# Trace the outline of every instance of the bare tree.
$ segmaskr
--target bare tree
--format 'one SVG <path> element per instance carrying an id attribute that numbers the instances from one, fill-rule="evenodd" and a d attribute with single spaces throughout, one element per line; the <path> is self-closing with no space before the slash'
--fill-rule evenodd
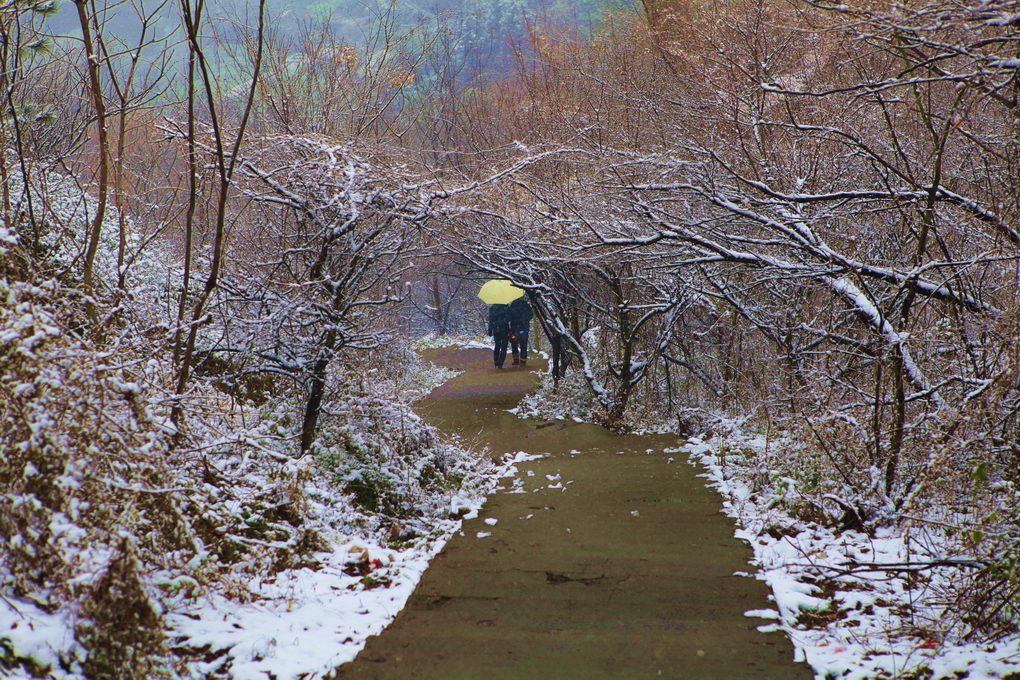
<path id="1" fill-rule="evenodd" d="M 39 248 L 37 216 L 30 188 L 29 155 L 25 137 L 26 119 L 46 122 L 51 114 L 46 108 L 35 105 L 23 92 L 29 88 L 31 75 L 39 69 L 34 57 L 45 52 L 50 45 L 38 24 L 57 9 L 52 2 L 10 2 L 0 8 L 0 90 L 5 113 L 0 118 L 0 198 L 4 224 L 12 225 L 20 222 L 22 209 L 27 214 L 30 224 L 34 250 Z M 17 155 L 17 162 L 23 194 L 15 199 L 11 194 L 11 159 L 7 152 L 12 146 Z"/>
<path id="2" fill-rule="evenodd" d="M 287 136 L 261 139 L 258 148 L 241 162 L 241 190 L 252 201 L 250 227 L 232 260 L 225 282 L 223 351 L 243 353 L 249 364 L 241 372 L 278 374 L 302 384 L 306 392 L 299 451 L 307 452 L 314 441 L 329 368 L 344 352 L 373 350 L 385 343 L 385 328 L 374 320 L 373 311 L 398 300 L 398 282 L 413 241 L 413 226 L 430 215 L 415 193 L 400 186 L 397 172 L 360 160 L 348 146 L 318 138 Z"/>
<path id="3" fill-rule="evenodd" d="M 209 299 L 218 286 L 226 242 L 227 200 L 250 115 L 252 111 L 261 73 L 265 27 L 265 0 L 259 0 L 256 32 L 252 45 L 250 79 L 245 100 L 239 115 L 236 129 L 228 133 L 227 122 L 223 119 L 216 78 L 204 51 L 201 35 L 203 1 L 194 5 L 188 0 L 182 0 L 181 8 L 190 54 L 189 63 L 199 76 L 209 117 L 209 135 L 214 158 L 217 186 L 212 253 L 205 284 L 191 305 L 190 319 L 186 325 L 179 324 L 175 332 L 174 351 L 179 368 L 176 390 L 179 396 L 185 392 L 190 378 L 195 345 Z M 193 147 L 196 131 L 194 124 L 195 109 L 189 98 L 186 138 L 189 145 L 189 164 L 193 163 Z M 189 196 L 188 225 L 192 225 L 194 200 L 197 185 L 191 180 Z M 183 411 L 179 408 L 174 408 L 174 422 L 179 422 Z M 189 292 L 186 283 L 181 298 L 186 298 Z M 190 253 L 192 244 L 189 238 L 185 248 Z M 195 90 L 189 85 L 189 96 L 194 96 Z M 192 174 L 196 168 L 191 164 Z"/>

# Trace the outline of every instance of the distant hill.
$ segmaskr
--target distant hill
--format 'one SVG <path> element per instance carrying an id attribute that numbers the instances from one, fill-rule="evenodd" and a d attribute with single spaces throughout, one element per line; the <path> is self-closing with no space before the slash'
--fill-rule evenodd
<path id="1" fill-rule="evenodd" d="M 356 46 L 364 42 L 364 38 L 383 16 L 390 16 L 397 28 L 406 29 L 423 22 L 443 21 L 461 56 L 484 54 L 490 56 L 492 65 L 499 65 L 499 56 L 508 54 L 510 41 L 519 42 L 526 36 L 526 24 L 547 21 L 585 33 L 599 25 L 607 9 L 638 9 L 640 0 L 394 0 L 392 4 L 387 0 L 267 0 L 268 13 L 273 18 L 272 27 L 284 37 L 296 37 L 307 27 L 328 23 L 334 33 Z M 129 45 L 136 42 L 141 28 L 140 13 L 133 4 L 110 1 L 112 8 L 104 18 L 107 36 L 115 36 Z M 230 24 L 243 25 L 249 21 L 256 7 L 254 0 L 218 0 L 206 5 L 210 17 L 219 19 L 223 35 L 231 35 Z M 177 24 L 178 2 L 163 0 L 134 0 L 143 13 L 157 13 L 163 17 L 149 32 L 172 42 Z M 65 1 L 57 14 L 47 21 L 48 30 L 55 35 L 81 36 L 74 2 Z"/>

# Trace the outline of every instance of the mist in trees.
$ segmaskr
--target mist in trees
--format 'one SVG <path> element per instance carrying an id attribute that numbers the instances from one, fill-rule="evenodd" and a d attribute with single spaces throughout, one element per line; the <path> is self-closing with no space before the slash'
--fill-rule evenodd
<path id="1" fill-rule="evenodd" d="M 515 52 L 530 49 L 527 27 L 544 22 L 589 35 L 602 25 L 606 12 L 637 12 L 641 6 L 634 0 L 580 0 L 574 3 L 550 0 L 434 0 L 428 3 L 398 0 L 273 0 L 265 5 L 279 39 L 296 46 L 311 26 L 322 27 L 334 40 L 348 44 L 363 44 L 384 25 L 403 33 L 414 27 L 441 27 L 444 46 L 443 60 L 433 60 L 431 68 L 418 70 L 418 78 L 425 80 L 456 75 L 458 89 L 477 85 L 481 79 L 502 76 L 512 72 Z M 164 40 L 160 50 L 183 42 L 184 36 L 177 19 L 178 3 L 161 0 L 122 0 L 92 4 L 93 13 L 100 14 L 106 39 L 126 46 L 137 44 L 144 33 L 161 35 Z M 254 4 L 240 0 L 229 0 L 206 4 L 203 11 L 208 21 L 205 30 L 216 32 L 220 40 L 233 44 L 240 38 L 236 28 L 255 25 L 257 18 Z M 82 31 L 74 2 L 54 3 L 44 30 L 53 35 L 81 38 Z M 184 63 L 183 51 L 173 49 L 177 62 Z M 153 46 L 147 52 L 153 56 L 160 52 Z"/>

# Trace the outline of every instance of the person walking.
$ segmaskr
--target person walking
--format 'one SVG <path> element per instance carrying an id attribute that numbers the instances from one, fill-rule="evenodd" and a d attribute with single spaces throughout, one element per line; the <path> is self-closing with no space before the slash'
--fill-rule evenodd
<path id="1" fill-rule="evenodd" d="M 494 364 L 496 369 L 502 369 L 504 364 L 511 335 L 510 326 L 510 311 L 507 304 L 493 304 L 489 306 L 487 334 L 494 339 Z M 515 359 L 515 366 L 518 361 Z"/>
<path id="2" fill-rule="evenodd" d="M 526 297 L 522 296 L 512 301 L 508 307 L 509 316 L 510 336 L 509 340 L 513 358 L 513 365 L 527 365 L 528 333 L 533 312 Z"/>

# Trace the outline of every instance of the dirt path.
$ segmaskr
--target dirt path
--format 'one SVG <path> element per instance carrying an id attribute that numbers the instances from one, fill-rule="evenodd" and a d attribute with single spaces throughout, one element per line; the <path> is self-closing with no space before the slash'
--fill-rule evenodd
<path id="1" fill-rule="evenodd" d="M 492 446 L 494 453 L 523 450 L 550 456 L 520 466 L 525 492 L 493 494 L 478 518 L 464 523 L 462 536 L 455 536 L 431 565 L 403 611 L 383 634 L 370 640 L 358 659 L 340 669 L 340 678 L 419 680 L 597 680 L 603 678 L 775 679 L 795 680 L 812 677 L 807 666 L 792 663 L 793 649 L 783 633 L 760 633 L 754 629 L 765 621 L 744 617 L 745 610 L 769 607 L 762 583 L 732 573 L 747 569 L 748 548 L 732 537 L 732 522 L 720 513 L 720 501 L 681 457 L 670 463 L 662 448 L 676 445 L 675 437 L 619 436 L 594 426 L 561 422 L 524 421 L 504 412 L 535 384 L 536 375 L 523 370 L 493 371 L 490 352 L 482 350 L 438 350 L 431 360 L 466 372 L 433 392 L 422 406 L 427 419 L 443 428 Z"/>

